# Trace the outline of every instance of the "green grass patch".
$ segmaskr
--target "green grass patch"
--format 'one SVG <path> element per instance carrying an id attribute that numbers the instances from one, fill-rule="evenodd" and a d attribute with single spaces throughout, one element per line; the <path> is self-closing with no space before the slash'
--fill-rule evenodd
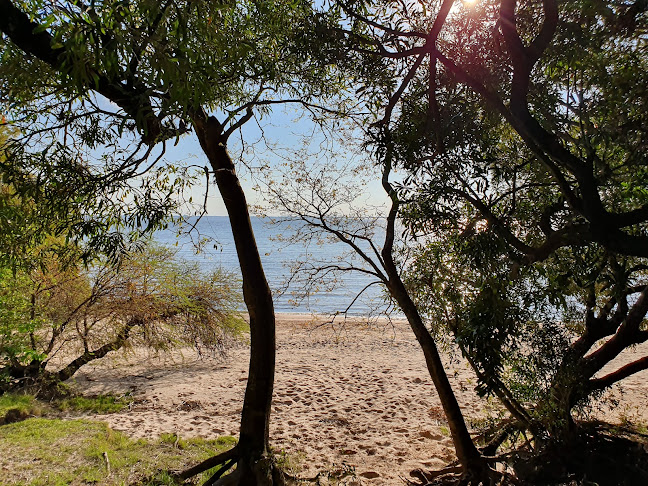
<path id="1" fill-rule="evenodd" d="M 174 484 L 171 477 L 166 471 L 181 470 L 233 446 L 236 439 L 227 436 L 216 440 L 192 439 L 176 439 L 175 435 L 166 435 L 156 441 L 134 440 L 119 432 L 112 430 L 104 423 L 85 420 L 69 420 L 34 418 L 0 427 L 0 468 L 3 478 L 2 485 L 15 486 L 65 485 L 72 484 L 131 485 L 135 484 L 150 485 Z"/>
<path id="2" fill-rule="evenodd" d="M 126 409 L 133 401 L 131 397 L 127 396 L 103 395 L 99 395 L 90 397 L 78 396 L 64 399 L 56 403 L 58 409 L 65 412 L 71 411 L 78 412 L 86 412 L 99 414 L 116 413 Z"/>
<path id="3" fill-rule="evenodd" d="M 303 465 L 306 461 L 306 455 L 302 452 L 293 452 L 289 453 L 282 449 L 278 451 L 272 451 L 274 454 L 275 465 L 281 470 L 287 473 L 291 476 L 296 477 L 302 473 Z"/>
<path id="4" fill-rule="evenodd" d="M 0 396 L 0 423 L 8 411 L 13 410 L 17 411 L 19 415 L 24 417 L 35 416 L 43 416 L 48 410 L 48 406 L 35 399 L 32 395 L 6 393 L 1 395 Z"/>

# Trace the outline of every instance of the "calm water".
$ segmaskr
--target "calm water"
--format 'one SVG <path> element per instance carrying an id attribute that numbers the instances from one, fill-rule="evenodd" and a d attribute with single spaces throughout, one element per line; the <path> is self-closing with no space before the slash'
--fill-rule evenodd
<path id="1" fill-rule="evenodd" d="M 319 266 L 326 264 L 346 265 L 350 262 L 355 266 L 361 266 L 359 259 L 345 259 L 346 244 L 326 241 L 296 242 L 297 222 L 272 223 L 266 218 L 252 218 L 252 224 L 268 281 L 273 291 L 276 312 L 285 313 L 315 313 L 326 314 L 344 311 L 367 285 L 375 280 L 371 276 L 355 271 L 310 279 L 320 291 L 304 296 L 302 281 L 305 273 L 293 274 L 291 268 L 300 262 L 310 265 Z M 197 261 L 207 270 L 220 267 L 240 275 L 238 263 L 228 218 L 223 216 L 207 216 L 197 222 L 195 230 L 188 234 L 177 235 L 177 231 L 170 229 L 156 233 L 156 242 L 171 246 L 177 245 L 179 256 L 192 261 Z M 349 309 L 350 315 L 362 315 L 373 314 L 384 308 L 382 286 L 373 284 Z M 195 243 L 202 238 L 214 239 L 204 244 L 200 253 L 196 253 Z M 292 282 L 285 289 L 292 275 Z"/>

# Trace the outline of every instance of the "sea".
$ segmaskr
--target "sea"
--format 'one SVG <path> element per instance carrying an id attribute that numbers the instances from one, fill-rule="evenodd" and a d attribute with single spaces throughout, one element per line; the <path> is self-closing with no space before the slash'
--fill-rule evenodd
<path id="1" fill-rule="evenodd" d="M 299 220 L 286 218 L 252 217 L 251 221 L 267 280 L 273 292 L 275 311 L 279 313 L 318 314 L 326 315 L 343 314 L 350 316 L 375 316 L 390 311 L 385 291 L 376 278 L 363 272 L 370 267 L 348 249 L 347 245 L 325 235 L 313 235 Z M 240 279 L 240 270 L 228 216 L 204 216 L 200 218 L 187 218 L 182 222 L 155 233 L 154 239 L 157 243 L 177 249 L 177 257 L 199 263 L 200 268 L 207 272 L 219 267 Z M 365 251 L 372 251 L 366 243 L 361 247 Z M 354 266 L 355 270 L 340 270 Z M 378 229 L 379 236 L 384 230 Z"/>

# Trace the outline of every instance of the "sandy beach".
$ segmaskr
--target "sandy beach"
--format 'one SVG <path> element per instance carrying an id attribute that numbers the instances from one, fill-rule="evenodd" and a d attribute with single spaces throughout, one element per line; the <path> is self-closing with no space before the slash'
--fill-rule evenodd
<path id="1" fill-rule="evenodd" d="M 271 443 L 275 451 L 286 451 L 293 462 L 300 463 L 302 476 L 349 467 L 355 469 L 355 477 L 348 478 L 346 484 L 388 485 L 401 484 L 412 469 L 441 467 L 454 459 L 453 447 L 440 403 L 425 367 L 422 353 L 406 322 L 379 320 L 369 325 L 363 321 L 323 325 L 309 316 L 284 314 L 277 317 L 277 368 L 271 427 Z M 155 437 L 162 433 L 177 433 L 181 436 L 213 438 L 223 435 L 237 435 L 243 396 L 247 379 L 248 346 L 238 345 L 224 358 L 200 357 L 192 350 L 164 357 L 151 356 L 136 352 L 128 359 L 109 357 L 83 368 L 73 379 L 84 394 L 130 393 L 135 401 L 128 412 L 98 417 L 131 437 Z M 625 380 L 624 386 L 615 388 L 608 396 L 620 402 L 616 407 L 611 399 L 595 414 L 609 421 L 629 420 L 648 424 L 647 371 Z M 451 382 L 469 423 L 482 420 L 495 405 L 479 398 L 473 390 L 476 380 L 466 363 L 446 356 L 446 363 Z M 618 362 L 632 359 L 628 355 Z"/>

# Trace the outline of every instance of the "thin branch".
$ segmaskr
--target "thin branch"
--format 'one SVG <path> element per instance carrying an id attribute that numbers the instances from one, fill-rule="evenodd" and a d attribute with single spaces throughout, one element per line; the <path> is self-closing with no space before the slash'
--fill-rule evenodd
<path id="1" fill-rule="evenodd" d="M 320 224 L 307 218 L 301 217 L 302 220 L 311 226 L 320 228 L 331 234 L 335 235 L 339 240 L 352 248 L 356 253 L 358 255 L 373 268 L 375 272 L 374 275 L 382 281 L 386 281 L 387 279 L 383 273 L 373 260 L 372 258 L 367 255 L 364 251 L 340 230 L 330 227 L 325 220 L 320 220 Z M 365 271 L 369 273 L 371 272 Z"/>
<path id="2" fill-rule="evenodd" d="M 253 115 L 253 111 L 251 107 L 248 107 L 244 115 L 239 118 L 235 123 L 231 124 L 229 128 L 223 133 L 223 139 L 228 141 L 229 136 L 235 131 L 241 127 L 251 119 Z"/>
<path id="3" fill-rule="evenodd" d="M 375 281 L 368 284 L 356 294 L 352 301 L 348 305 L 344 311 L 345 316 L 349 311 L 351 308 L 362 295 L 365 291 L 367 291 L 370 287 L 374 285 L 384 283 L 381 281 Z"/>
<path id="4" fill-rule="evenodd" d="M 129 74 L 134 75 L 137 70 L 142 52 L 147 48 L 165 16 L 167 11 L 173 0 L 168 0 L 162 7 L 148 29 L 148 33 L 143 41 L 134 49 L 132 58 L 128 66 L 129 70 Z"/>
<path id="5" fill-rule="evenodd" d="M 527 255 L 534 252 L 534 248 L 528 245 L 514 235 L 506 226 L 490 209 L 480 198 L 475 195 L 470 195 L 465 191 L 457 189 L 450 189 L 449 192 L 458 195 L 467 201 L 477 209 L 504 239 L 512 246 L 519 251 Z"/>
<path id="6" fill-rule="evenodd" d="M 455 0 L 444 0 L 436 17 L 433 25 L 431 30 L 426 37 L 427 43 L 435 48 L 436 48 L 436 42 L 440 33 L 442 29 L 445 24 L 448 15 Z"/>
<path id="7" fill-rule="evenodd" d="M 426 34 L 421 32 L 411 31 L 409 32 L 396 30 L 385 26 L 364 16 L 361 15 L 341 1 L 340 0 L 336 0 L 336 2 L 343 10 L 346 13 L 351 17 L 362 22 L 363 23 L 391 35 L 402 37 L 411 37 L 423 39 L 427 38 Z"/>
<path id="8" fill-rule="evenodd" d="M 391 97 L 386 107 L 384 117 L 375 125 L 381 124 L 388 125 L 395 105 L 397 104 L 406 88 L 412 80 L 428 52 L 423 53 L 419 54 L 413 65 L 410 68 L 397 90 Z"/>

